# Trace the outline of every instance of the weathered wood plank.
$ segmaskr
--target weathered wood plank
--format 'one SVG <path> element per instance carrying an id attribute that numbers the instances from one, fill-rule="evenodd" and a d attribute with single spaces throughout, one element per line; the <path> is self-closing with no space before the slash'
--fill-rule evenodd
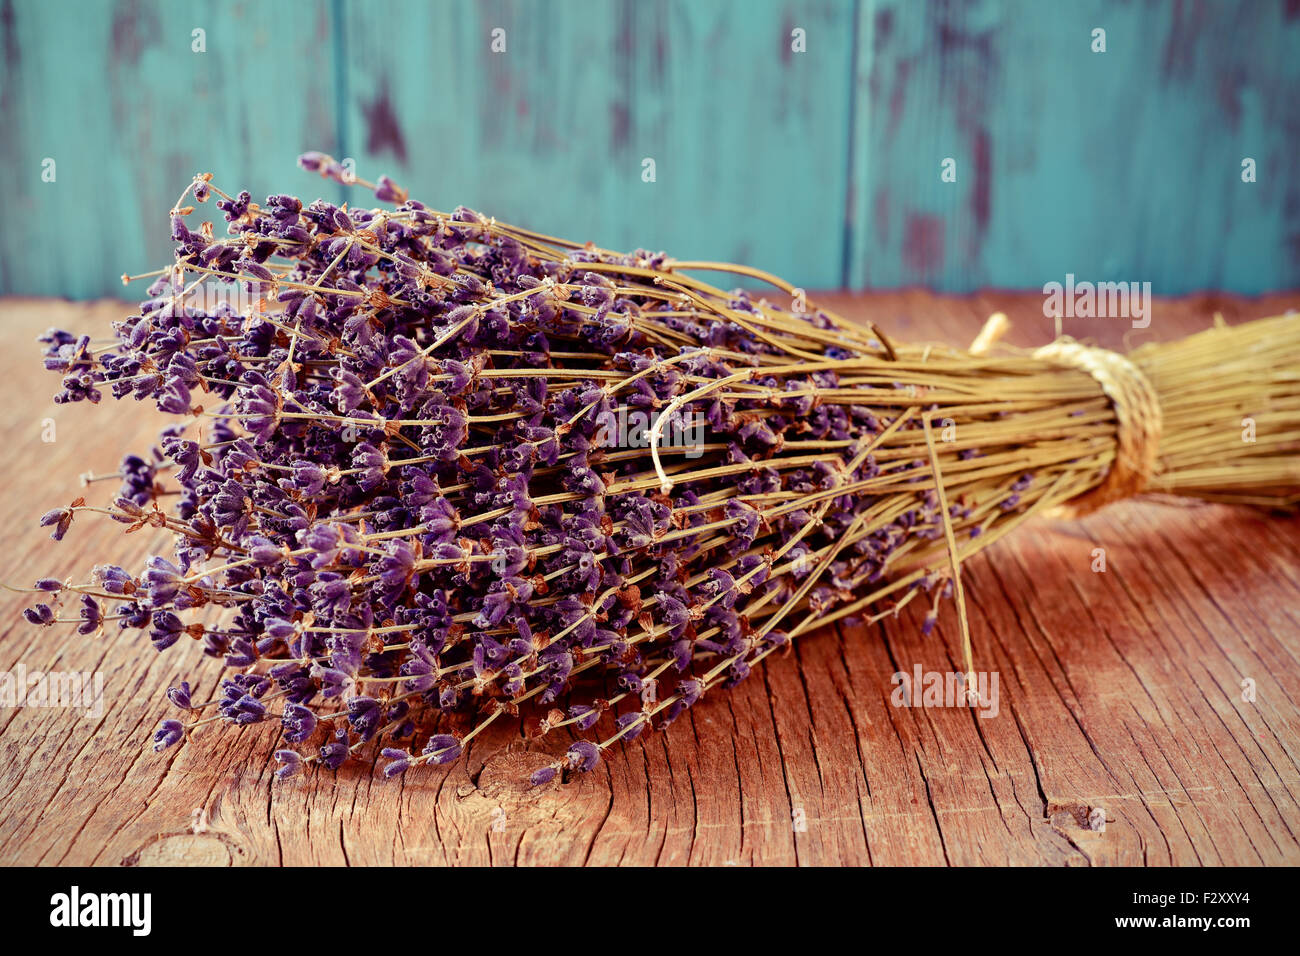
<path id="1" fill-rule="evenodd" d="M 616 3 L 497 0 L 285 0 L 275 3 L 192 0 L 0 0 L 0 167 L 6 179 L 5 214 L 22 227 L 0 230 L 0 294 L 119 295 L 114 276 L 168 261 L 166 210 L 194 172 L 211 171 L 231 189 L 340 197 L 340 189 L 294 170 L 295 154 L 312 147 L 355 159 L 363 173 L 390 172 L 430 204 L 471 206 L 533 228 L 621 248 L 666 249 L 677 257 L 737 261 L 778 272 L 804 288 L 926 285 L 958 292 L 991 286 L 1035 288 L 1071 273 L 1093 280 L 1149 281 L 1158 295 L 1215 287 L 1254 292 L 1300 285 L 1300 190 L 1293 145 L 1300 133 L 1299 16 L 1294 2 L 1135 4 L 1112 0 L 1056 5 L 1007 0 L 949 4 L 870 0 L 662 0 Z M 939 181 L 944 158 L 956 160 L 956 183 Z M 1106 53 L 1091 52 L 1094 28 L 1106 29 Z M 1241 162 L 1256 162 L 1256 183 L 1241 182 Z M 493 53 L 491 30 L 504 29 L 505 52 Z M 656 182 L 642 181 L 645 158 L 656 160 Z M 195 29 L 205 30 L 206 53 L 193 52 Z M 56 162 L 56 182 L 41 179 L 46 158 Z M 792 50 L 795 29 L 804 30 L 805 52 Z"/>
<path id="2" fill-rule="evenodd" d="M 1077 523 L 1044 521 L 1011 536 L 965 565 L 977 667 L 1000 675 L 999 714 L 984 720 L 967 708 L 898 708 L 891 703 L 891 675 L 903 670 L 952 671 L 960 659 L 955 616 L 945 607 L 933 637 L 922 637 L 918 606 L 871 627 L 844 625 L 807 637 L 734 690 L 706 701 L 666 732 L 621 745 L 599 769 L 568 784 L 529 790 L 520 780 L 565 744 L 528 742 L 517 729 L 497 725 L 471 746 L 466 763 L 386 780 L 366 766 L 273 783 L 275 727 L 206 727 L 180 748 L 156 756 L 147 746 L 165 688 L 185 675 L 203 700 L 215 692 L 223 668 L 187 645 L 158 656 L 140 637 L 87 637 L 30 628 L 17 613 L 28 601 L 7 593 L 0 602 L 0 669 L 101 671 L 106 705 L 97 719 L 57 709 L 0 708 L 0 863 L 192 864 L 715 864 L 1300 864 L 1300 521 L 1220 506 L 1127 502 Z M 47 404 L 54 380 L 35 362 L 31 339 L 48 325 L 99 330 L 124 307 L 4 299 L 0 304 L 0 439 L 8 449 L 0 511 L 6 579 L 24 583 L 41 573 L 79 577 L 105 556 L 135 566 L 157 541 L 124 537 L 115 525 L 79 520 L 62 545 L 48 541 L 33 522 L 43 510 L 79 494 L 78 472 L 111 470 L 123 452 L 148 447 L 161 418 L 132 402 L 95 409 Z M 1012 340 L 1031 346 L 1054 334 L 1038 296 L 987 295 L 959 299 L 911 292 L 828 300 L 847 314 L 870 317 L 908 338 L 968 342 L 986 313 L 1000 307 L 1013 316 Z M 1171 337 L 1203 327 L 1216 309 L 1232 320 L 1281 312 L 1298 297 L 1252 301 L 1210 296 L 1159 303 L 1149 334 Z M 1067 319 L 1065 331 L 1118 346 L 1128 325 Z M 1090 570 L 1097 546 L 1106 549 L 1107 573 Z M 1086 827 L 1096 807 L 1107 814 L 1104 832 Z M 56 419 L 56 442 L 40 441 L 46 417 Z M 1242 679 L 1255 680 L 1256 700 L 1242 700 Z"/>
<path id="3" fill-rule="evenodd" d="M 432 4 L 409 0 L 348 5 L 345 23 L 348 149 L 362 171 L 387 171 L 421 200 L 444 209 L 461 204 L 551 234 L 595 239 L 609 248 L 666 249 L 679 258 L 735 261 L 796 276 L 809 288 L 834 286 L 841 279 L 840 230 L 847 186 L 848 76 L 853 38 L 844 21 L 848 5 L 810 0 L 727 0 L 702 4 L 661 0 L 631 4 L 464 2 Z M 806 31 L 806 52 L 791 51 L 795 28 Z M 654 182 L 644 181 L 646 159 L 654 161 Z"/>
<path id="4" fill-rule="evenodd" d="M 195 173 L 208 170 L 233 190 L 248 188 L 256 200 L 312 183 L 294 164 L 304 148 L 336 148 L 333 42 L 329 3 L 179 3 L 166 0 L 117 0 L 113 3 L 87 3 L 76 0 L 3 0 L 0 12 L 0 47 L 5 53 L 0 75 L 0 164 L 6 180 L 6 217 L 23 227 L 0 230 L 0 294 L 22 292 L 80 298 L 123 294 L 115 279 L 124 272 L 143 272 L 171 262 L 169 210 Z M 42 180 L 44 160 L 54 160 L 55 181 Z M 195 52 L 195 30 L 202 30 L 204 52 Z"/>
<path id="5" fill-rule="evenodd" d="M 966 291 L 988 286 L 1036 288 L 1071 274 L 1091 280 L 1150 281 L 1157 296 L 1221 287 L 1251 293 L 1293 287 L 1300 281 L 1300 187 L 1292 145 L 1300 131 L 1300 63 L 1292 52 L 1300 41 L 1300 18 L 1293 4 L 1175 4 L 984 2 L 952 4 L 862 0 L 859 17 L 848 263 L 850 288 L 923 284 L 941 290 Z M 940 180 L 943 160 L 955 160 L 955 182 Z M 1242 182 L 1244 158 L 1255 160 L 1256 181 Z M 1093 52 L 1094 29 L 1105 30 L 1105 52 Z"/>

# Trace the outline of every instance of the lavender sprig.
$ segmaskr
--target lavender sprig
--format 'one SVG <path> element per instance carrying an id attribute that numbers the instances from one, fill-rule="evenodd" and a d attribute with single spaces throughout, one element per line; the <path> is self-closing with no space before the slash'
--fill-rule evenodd
<path id="1" fill-rule="evenodd" d="M 150 275 L 149 296 L 104 345 L 54 329 L 43 337 L 46 367 L 63 376 L 56 402 L 147 399 L 175 418 L 150 454 L 124 460 L 118 497 L 105 509 L 77 501 L 41 519 L 61 539 L 82 511 L 175 534 L 173 555 L 152 557 L 140 574 L 103 564 L 86 585 L 37 584 L 54 599 L 27 612 L 32 623 L 52 627 L 65 594 L 79 601 L 78 629 L 91 634 L 109 622 L 143 631 L 160 651 L 188 637 L 233 669 L 216 700 L 195 704 L 187 683 L 168 692 L 189 722 L 166 719 L 153 738 L 161 750 L 204 723 L 279 720 L 293 749 L 278 749 L 279 778 L 380 750 L 390 775 L 454 760 L 500 715 L 540 714 L 534 736 L 609 721 L 614 731 L 601 743 L 579 740 L 533 781 L 590 769 L 614 742 L 669 723 L 716 687 L 736 684 L 767 656 L 840 609 L 947 588 L 946 531 L 974 550 L 1025 514 L 1075 496 L 1097 482 L 1116 422 L 1087 376 L 1063 376 L 1049 391 L 1027 387 L 1024 360 L 961 365 L 947 350 L 897 347 L 874 328 L 850 325 L 825 312 L 784 309 L 744 291 L 724 293 L 690 275 L 715 263 L 681 263 L 641 249 L 627 256 L 539 235 L 461 208 L 444 214 L 411 199 L 388 178 L 364 184 L 327 155 L 304 154 L 303 167 L 369 189 L 394 208 L 366 210 L 277 194 L 259 205 L 198 175 L 172 211 L 175 262 Z M 926 459 L 923 419 L 960 423 L 936 461 Z M 190 196 L 223 212 L 228 236 L 190 226 Z M 1049 432 L 1066 415 L 1076 422 L 1069 432 Z M 1022 436 L 1043 427 L 1027 457 Z"/>

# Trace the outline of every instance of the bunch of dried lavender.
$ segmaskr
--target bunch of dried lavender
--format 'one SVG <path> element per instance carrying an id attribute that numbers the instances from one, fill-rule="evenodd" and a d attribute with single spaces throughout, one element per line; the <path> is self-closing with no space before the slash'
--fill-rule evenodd
<path id="1" fill-rule="evenodd" d="M 193 701 L 188 682 L 167 693 L 184 718 L 163 720 L 153 739 L 161 750 L 207 722 L 279 720 L 292 749 L 277 750 L 283 777 L 315 762 L 333 769 L 374 743 L 388 760 L 386 774 L 453 759 L 493 719 L 535 707 L 538 736 L 567 725 L 585 733 L 607 720 L 604 739 L 580 739 L 532 780 L 593 767 L 612 743 L 670 723 L 714 688 L 734 685 L 770 653 L 820 625 L 851 615 L 884 616 L 925 595 L 932 628 L 942 596 L 960 590 L 960 561 L 1037 513 L 1068 503 L 1094 505 L 1141 490 L 1274 502 L 1295 501 L 1300 318 L 1270 320 L 1120 356 L 1063 343 L 1044 355 L 991 357 L 938 346 L 906 347 L 821 311 L 788 311 L 742 291 L 725 293 L 689 274 L 720 269 L 795 291 L 777 278 L 738 266 L 617 253 L 540 235 L 461 208 L 447 215 L 411 200 L 387 178 L 365 184 L 322 153 L 302 156 L 303 167 L 368 188 L 394 208 L 365 210 L 276 194 L 260 206 L 196 176 L 172 211 L 175 263 L 150 274 L 149 297 L 106 344 L 53 329 L 44 339 L 46 366 L 64 377 L 57 401 L 145 398 L 176 418 L 151 454 L 124 460 L 121 492 L 106 509 L 77 501 L 42 518 L 60 540 L 83 511 L 175 533 L 175 554 L 151 558 L 141 574 L 101 564 L 86 584 L 37 581 L 48 601 L 25 612 L 37 626 L 72 620 L 87 635 L 111 622 L 145 631 L 160 651 L 189 636 L 232 669 L 217 700 Z M 229 236 L 188 226 L 190 196 L 223 211 Z M 1255 416 L 1259 440 L 1240 442 L 1237 420 Z"/>

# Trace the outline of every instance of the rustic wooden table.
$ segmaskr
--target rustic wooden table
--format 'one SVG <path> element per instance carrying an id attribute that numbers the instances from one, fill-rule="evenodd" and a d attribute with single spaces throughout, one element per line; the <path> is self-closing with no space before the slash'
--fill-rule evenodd
<path id="1" fill-rule="evenodd" d="M 166 686 L 198 673 L 204 700 L 215 690 L 223 669 L 189 644 L 159 656 L 135 631 L 92 638 L 30 627 L 18 613 L 30 596 L 5 594 L 0 619 L 0 670 L 102 672 L 103 714 L 30 707 L 0 709 L 0 864 L 207 864 L 1298 864 L 1300 848 L 1300 520 L 1222 506 L 1148 501 L 1122 504 L 1077 523 L 1041 521 L 964 564 L 977 667 L 1000 675 L 1000 710 L 988 720 L 965 708 L 907 709 L 889 703 L 895 671 L 958 669 L 957 630 L 949 607 L 932 638 L 921 637 L 916 613 L 873 627 L 834 627 L 801 641 L 732 691 L 708 700 L 664 733 L 621 745 L 598 770 L 567 785 L 527 789 L 518 780 L 547 758 L 509 727 L 476 739 L 465 762 L 388 782 L 368 767 L 274 782 L 276 727 L 208 726 L 189 742 L 158 756 L 147 746 Z M 37 515 L 82 493 L 77 475 L 114 470 L 123 452 L 148 448 L 161 420 L 150 408 L 108 400 L 99 408 L 51 405 L 55 379 L 40 369 L 31 340 L 48 325 L 99 332 L 124 305 L 0 299 L 0 439 L 4 442 L 0 578 L 27 585 L 39 575 L 77 576 L 107 557 L 134 568 L 158 541 L 106 522 L 79 521 L 61 545 L 34 526 Z M 1038 294 L 954 298 L 905 292 L 824 300 L 847 315 L 870 316 L 901 339 L 969 342 L 988 313 L 1003 308 L 1015 323 L 1007 341 L 1033 346 L 1053 337 Z M 1230 321 L 1279 313 L 1300 303 L 1293 295 L 1250 301 L 1208 296 L 1158 303 L 1149 330 L 1128 333 L 1132 343 L 1195 332 L 1219 311 Z M 1064 332 L 1118 347 L 1128 322 L 1066 320 Z M 1106 573 L 1091 570 L 1098 546 L 1106 551 Z"/>

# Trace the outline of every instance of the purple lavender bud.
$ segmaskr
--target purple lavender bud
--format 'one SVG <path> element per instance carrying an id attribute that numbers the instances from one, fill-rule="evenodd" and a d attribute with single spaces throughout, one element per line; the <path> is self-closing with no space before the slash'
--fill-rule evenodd
<path id="1" fill-rule="evenodd" d="M 379 559 L 376 569 L 383 583 L 390 588 L 404 587 L 408 584 L 414 572 L 416 556 L 410 544 L 400 539 L 389 544 L 389 553 Z"/>
<path id="2" fill-rule="evenodd" d="M 281 480 L 281 486 L 291 490 L 295 490 L 308 497 L 313 497 L 320 494 L 325 488 L 327 477 L 325 469 L 318 464 L 309 461 L 299 460 L 292 463 L 291 478 Z"/>
<path id="3" fill-rule="evenodd" d="M 148 626 L 152 618 L 152 612 L 138 603 L 133 602 L 119 606 L 119 624 L 121 628 L 143 629 Z"/>
<path id="4" fill-rule="evenodd" d="M 320 683 L 321 695 L 327 699 L 339 696 L 352 687 L 354 683 L 353 678 L 344 671 L 317 663 L 311 667 L 311 676 Z"/>
<path id="5" fill-rule="evenodd" d="M 617 682 L 620 687 L 633 694 L 641 694 L 643 683 L 640 676 L 634 672 L 630 671 L 624 671 L 618 675 Z"/>
<path id="6" fill-rule="evenodd" d="M 352 697 L 347 702 L 348 719 L 352 729 L 362 740 L 368 740 L 378 731 L 384 716 L 382 707 L 375 698 L 363 696 Z"/>
<path id="7" fill-rule="evenodd" d="M 82 595 L 80 601 L 79 616 L 82 622 L 78 625 L 77 632 L 82 635 L 88 635 L 97 631 L 103 622 L 102 612 L 98 603 L 88 595 Z"/>
<path id="8" fill-rule="evenodd" d="M 406 201 L 408 197 L 407 192 L 396 184 L 387 175 L 381 175 L 378 179 L 375 191 L 375 195 L 377 199 L 384 202 L 401 203 Z"/>
<path id="9" fill-rule="evenodd" d="M 297 629 L 292 623 L 278 618 L 268 618 L 263 623 L 263 630 L 267 636 L 284 641 L 292 640 L 297 635 Z"/>
<path id="10" fill-rule="evenodd" d="M 142 582 L 154 606 L 164 605 L 171 602 L 183 582 L 181 570 L 160 556 L 152 556 L 147 562 L 147 567 Z"/>
<path id="11" fill-rule="evenodd" d="M 682 699 L 687 707 L 693 706 L 700 698 L 704 691 L 703 685 L 699 680 L 693 679 L 682 680 L 677 686 L 676 692 Z"/>
<path id="12" fill-rule="evenodd" d="M 163 387 L 156 396 L 156 404 L 159 410 L 165 413 L 175 415 L 187 415 L 191 409 L 191 395 L 189 387 L 178 377 L 170 376 L 165 381 Z"/>
<path id="13" fill-rule="evenodd" d="M 54 526 L 54 530 L 51 534 L 51 538 L 55 540 L 62 540 L 69 528 L 72 520 L 73 512 L 67 507 L 53 509 L 42 516 L 39 523 L 41 527 Z"/>
<path id="14" fill-rule="evenodd" d="M 662 621 L 671 636 L 679 638 L 690 620 L 690 615 L 688 610 L 682 602 L 661 591 L 656 595 L 662 614 Z"/>
<path id="15" fill-rule="evenodd" d="M 411 755 L 405 751 L 392 748 L 384 748 L 380 751 L 382 756 L 392 761 L 383 768 L 384 776 L 390 779 L 403 773 L 409 768 Z"/>
<path id="16" fill-rule="evenodd" d="M 532 786 L 540 786 L 549 782 L 555 778 L 557 772 L 555 768 L 547 766 L 539 769 L 533 772 L 530 776 L 530 782 Z"/>
<path id="17" fill-rule="evenodd" d="M 182 681 L 178 686 L 170 687 L 167 692 L 167 696 L 171 703 L 181 709 L 187 710 L 192 709 L 191 692 L 190 684 L 186 681 Z"/>
<path id="18" fill-rule="evenodd" d="M 260 722 L 266 715 L 266 707 L 251 694 L 245 694 L 232 702 L 223 701 L 219 708 L 225 716 L 236 724 L 242 726 Z"/>
<path id="19" fill-rule="evenodd" d="M 634 739 L 642 733 L 648 723 L 643 714 L 638 712 L 633 712 L 619 716 L 616 721 L 616 727 L 620 732 L 627 728 L 632 728 L 622 735 L 628 740 Z"/>
<path id="20" fill-rule="evenodd" d="M 789 644 L 790 640 L 788 633 L 781 630 L 773 630 L 766 635 L 764 639 L 764 646 L 779 647 Z"/>
<path id="21" fill-rule="evenodd" d="M 346 369 L 338 368 L 331 372 L 337 383 L 333 393 L 334 403 L 342 414 L 349 414 L 357 409 L 365 399 L 365 391 L 364 384 L 358 376 Z"/>
<path id="22" fill-rule="evenodd" d="M 274 775 L 277 780 L 284 780 L 297 774 L 303 769 L 303 762 L 301 757 L 296 751 L 285 749 L 275 751 L 275 759 L 283 765 L 275 771 Z"/>
<path id="23" fill-rule="evenodd" d="M 435 665 L 427 661 L 419 659 L 412 659 L 403 664 L 401 671 L 402 675 L 408 675 L 412 678 L 403 685 L 406 691 L 417 693 L 422 693 L 431 689 L 436 681 Z"/>
<path id="24" fill-rule="evenodd" d="M 180 721 L 173 719 L 166 719 L 161 722 L 153 736 L 153 747 L 157 753 L 178 743 L 184 736 L 184 728 Z"/>
<path id="25" fill-rule="evenodd" d="M 576 728 L 583 731 L 589 730 L 599 720 L 600 712 L 597 708 L 585 705 L 571 705 L 568 710 L 568 717 L 574 720 Z"/>
<path id="26" fill-rule="evenodd" d="M 320 757 L 322 765 L 331 770 L 338 770 L 348 758 L 349 752 L 347 733 L 344 729 L 336 731 L 335 739 L 320 748 Z"/>
<path id="27" fill-rule="evenodd" d="M 309 151 L 301 154 L 297 159 L 298 164 L 302 169 L 310 171 L 319 171 L 327 162 L 332 162 L 332 158 L 322 152 L 314 151 Z"/>
<path id="28" fill-rule="evenodd" d="M 295 217 L 302 208 L 302 202 L 292 195 L 280 194 L 267 197 L 266 207 L 276 218 L 286 218 Z"/>
<path id="29" fill-rule="evenodd" d="M 458 738 L 452 735 L 440 734 L 431 737 L 422 751 L 424 755 L 429 755 L 429 763 L 437 765 L 451 762 L 457 759 L 461 753 L 461 744 Z"/>
<path id="30" fill-rule="evenodd" d="M 108 565 L 98 565 L 93 572 L 93 577 L 99 580 L 103 589 L 110 594 L 119 595 L 125 595 L 134 590 L 136 583 L 135 578 L 119 567 Z"/>
<path id="31" fill-rule="evenodd" d="M 597 745 L 585 740 L 580 740 L 573 743 L 565 755 L 569 768 L 587 772 L 591 770 L 598 765 L 600 757 L 600 751 Z"/>
<path id="32" fill-rule="evenodd" d="M 299 744 L 305 742 L 315 731 L 317 724 L 316 715 L 309 708 L 297 703 L 291 703 L 286 705 L 281 716 L 285 739 L 292 743 Z"/>
<path id="33" fill-rule="evenodd" d="M 62 583 L 56 579 L 52 578 L 42 578 L 36 582 L 35 586 L 37 590 L 48 592 L 55 592 L 60 591 L 63 587 Z"/>
<path id="34" fill-rule="evenodd" d="M 37 626 L 49 626 L 55 621 L 55 615 L 53 611 L 48 605 L 42 604 L 38 604 L 33 607 L 24 609 L 23 614 L 26 620 L 30 623 Z"/>
<path id="35" fill-rule="evenodd" d="M 170 611 L 158 611 L 153 616 L 153 628 L 150 633 L 150 639 L 155 649 L 161 652 L 172 646 L 177 642 L 184 631 L 184 625 L 178 616 Z"/>
<path id="36" fill-rule="evenodd" d="M 298 535 L 298 539 L 301 545 L 328 559 L 325 563 L 332 562 L 340 545 L 342 537 L 339 529 L 331 525 L 315 525 Z"/>
<path id="37" fill-rule="evenodd" d="M 231 641 L 228 653 L 225 660 L 226 666 L 234 668 L 241 668 L 250 666 L 258 661 L 258 653 L 253 643 L 246 638 L 240 637 Z"/>
<path id="38" fill-rule="evenodd" d="M 309 588 L 313 608 L 317 614 L 334 616 L 347 613 L 350 608 L 352 596 L 349 582 L 339 574 L 332 572 L 326 572 L 318 575 L 318 581 Z"/>
<path id="39" fill-rule="evenodd" d="M 284 549 L 278 546 L 267 538 L 255 535 L 250 537 L 244 544 L 248 551 L 248 555 L 258 567 L 272 567 L 281 563 L 284 559 Z"/>

